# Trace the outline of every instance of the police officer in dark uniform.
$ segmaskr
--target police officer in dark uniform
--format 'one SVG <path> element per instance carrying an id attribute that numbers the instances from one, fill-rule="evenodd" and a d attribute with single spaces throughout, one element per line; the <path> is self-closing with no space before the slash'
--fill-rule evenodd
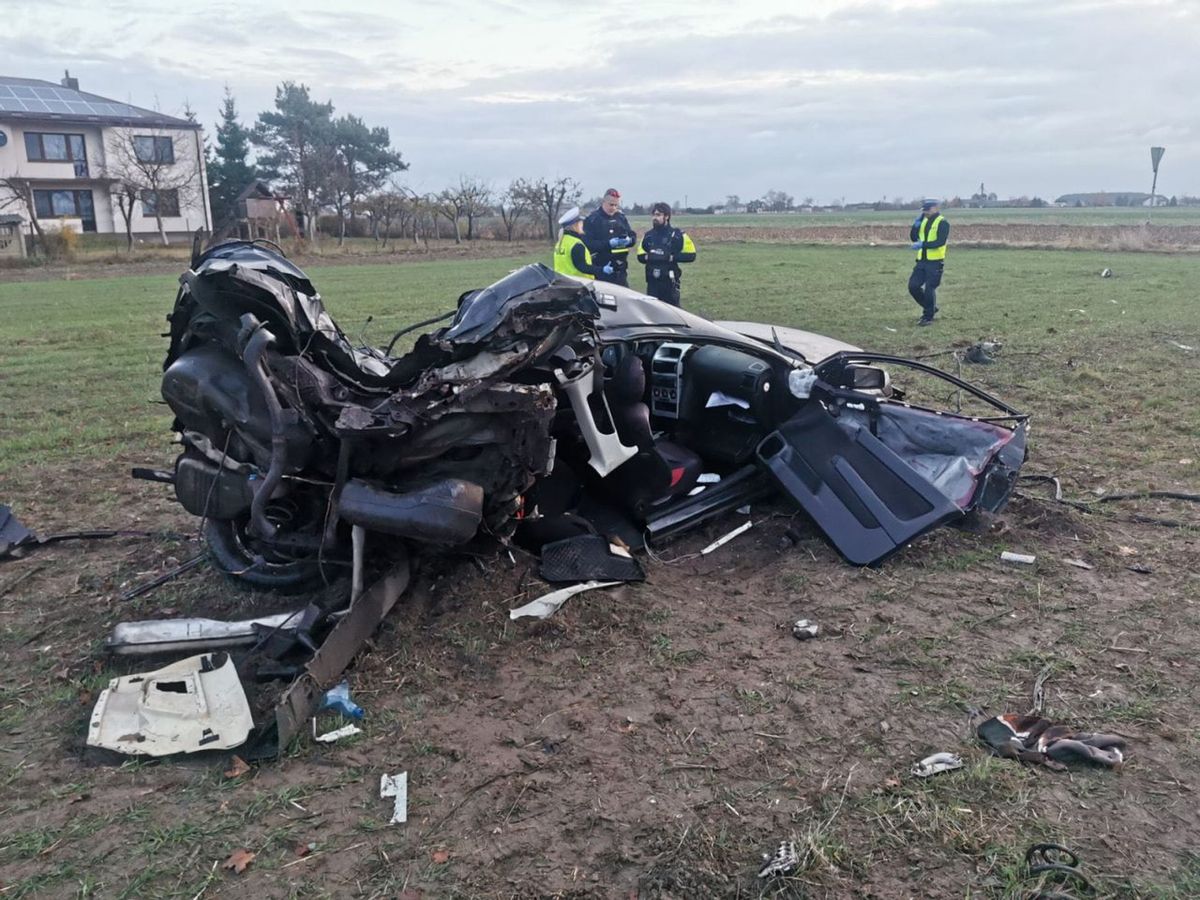
<path id="1" fill-rule="evenodd" d="M 917 324 L 923 327 L 932 325 L 939 308 L 936 301 L 936 291 L 942 280 L 950 226 L 940 211 L 940 201 L 933 199 L 925 199 L 922 205 L 922 212 L 915 220 L 910 230 L 911 247 L 916 253 L 916 262 L 908 283 L 908 289 L 911 296 L 922 308 L 922 315 Z"/>
<path id="2" fill-rule="evenodd" d="M 611 263 L 613 273 L 597 275 L 598 280 L 628 286 L 628 257 L 630 250 L 636 243 L 637 235 L 620 209 L 620 193 L 614 188 L 609 188 L 604 195 L 600 206 L 586 217 L 584 224 L 584 238 L 592 255 L 594 265 L 603 268 Z"/>
<path id="3" fill-rule="evenodd" d="M 653 226 L 643 237 L 638 250 L 637 261 L 644 263 L 648 294 L 671 305 L 680 306 L 680 289 L 681 271 L 678 264 L 693 262 L 696 257 L 696 248 L 691 238 L 683 231 L 671 225 L 671 208 L 666 202 L 658 202 L 651 207 Z"/>

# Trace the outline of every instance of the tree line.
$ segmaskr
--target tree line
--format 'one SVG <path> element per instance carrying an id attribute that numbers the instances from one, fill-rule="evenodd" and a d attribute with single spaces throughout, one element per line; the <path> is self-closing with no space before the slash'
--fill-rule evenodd
<path id="1" fill-rule="evenodd" d="M 274 108 L 260 113 L 250 128 L 240 123 L 235 97 L 226 87 L 214 144 L 207 152 L 207 169 L 215 229 L 220 233 L 234 230 L 239 215 L 238 196 L 258 179 L 270 183 L 287 198 L 293 217 L 292 228 L 301 236 L 315 241 L 322 232 L 343 241 L 347 235 L 369 235 L 385 245 L 395 239 L 453 238 L 456 243 L 485 236 L 510 240 L 537 235 L 554 238 L 560 213 L 580 200 L 580 185 L 572 177 L 518 178 L 501 190 L 480 179 L 465 175 L 441 191 L 418 193 L 403 185 L 398 177 L 409 168 L 384 127 L 371 127 L 354 114 L 335 117 L 332 102 L 315 102 L 307 85 L 287 81 L 277 87 Z"/>

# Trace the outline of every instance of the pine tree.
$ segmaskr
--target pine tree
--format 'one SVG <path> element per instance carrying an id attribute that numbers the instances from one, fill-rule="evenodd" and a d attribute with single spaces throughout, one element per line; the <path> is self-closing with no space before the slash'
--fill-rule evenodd
<path id="1" fill-rule="evenodd" d="M 208 171 L 214 226 L 218 232 L 227 231 L 232 225 L 237 216 L 236 201 L 238 194 L 256 178 L 256 170 L 249 160 L 250 148 L 250 131 L 239 122 L 234 96 L 227 85 L 216 132 L 216 147 L 208 163 Z"/>

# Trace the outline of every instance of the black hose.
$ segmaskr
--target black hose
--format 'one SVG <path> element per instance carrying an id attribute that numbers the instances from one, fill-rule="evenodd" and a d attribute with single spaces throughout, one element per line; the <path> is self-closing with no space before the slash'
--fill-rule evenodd
<path id="1" fill-rule="evenodd" d="M 390 356 L 397 341 L 400 337 L 422 327 L 428 326 L 452 317 L 457 314 L 458 310 L 454 310 L 429 319 L 421 321 L 401 329 L 394 334 L 386 348 L 385 355 Z"/>
<path id="2" fill-rule="evenodd" d="M 259 323 L 254 316 L 247 314 L 241 317 L 242 329 L 251 333 L 243 351 L 243 361 L 248 372 L 260 389 L 269 410 L 272 434 L 270 463 L 267 474 L 255 494 L 251 504 L 251 524 L 254 531 L 263 539 L 272 539 L 279 529 L 266 517 L 265 508 L 282 479 L 287 447 L 283 421 L 283 409 L 263 368 L 262 357 L 267 347 L 275 342 L 275 336 Z"/>

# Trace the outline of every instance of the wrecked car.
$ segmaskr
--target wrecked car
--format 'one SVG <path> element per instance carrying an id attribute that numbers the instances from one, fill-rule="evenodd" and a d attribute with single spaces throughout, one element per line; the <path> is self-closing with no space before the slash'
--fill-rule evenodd
<path id="1" fill-rule="evenodd" d="M 537 550 L 546 543 L 585 533 L 618 534 L 633 548 L 669 537 L 757 499 L 780 494 L 791 498 L 849 563 L 873 565 L 930 529 L 1005 505 L 1025 456 L 1027 417 L 975 386 L 920 362 L 869 352 L 796 329 L 741 322 L 714 322 L 620 286 L 570 279 L 535 263 L 460 298 L 446 325 L 421 335 L 404 355 L 353 343 L 331 318 L 311 280 L 295 265 L 263 242 L 233 241 L 194 254 L 175 301 L 162 386 L 182 449 L 171 473 L 160 473 L 187 512 L 201 518 L 213 561 L 227 575 L 258 588 L 293 590 L 352 567 L 358 585 L 365 543 L 450 548 L 484 535 Z M 901 369 L 927 375 L 985 408 L 972 415 L 916 404 L 896 384 Z"/>

